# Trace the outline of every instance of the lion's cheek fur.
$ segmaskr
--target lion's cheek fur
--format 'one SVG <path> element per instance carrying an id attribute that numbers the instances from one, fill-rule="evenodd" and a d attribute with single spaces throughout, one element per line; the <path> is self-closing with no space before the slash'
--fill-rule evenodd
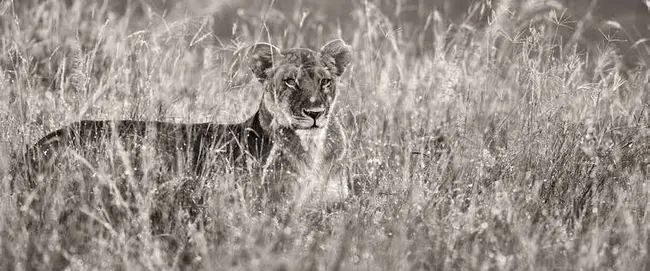
<path id="1" fill-rule="evenodd" d="M 272 126 L 275 126 L 276 128 L 283 127 L 290 127 L 293 123 L 293 117 L 287 112 L 290 112 L 290 108 L 289 101 L 285 101 L 285 98 L 281 96 L 277 96 L 272 93 L 267 93 L 263 95 L 263 97 L 265 106 L 269 113 L 272 117 L 273 121 Z"/>

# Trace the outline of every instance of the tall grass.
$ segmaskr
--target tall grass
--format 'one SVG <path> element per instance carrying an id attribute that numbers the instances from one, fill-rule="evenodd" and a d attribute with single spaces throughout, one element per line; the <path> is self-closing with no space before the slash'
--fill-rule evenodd
<path id="1" fill-rule="evenodd" d="M 648 224 L 650 145 L 648 72 L 622 69 L 615 53 L 585 56 L 578 51 L 557 53 L 558 44 L 539 28 L 528 28 L 525 35 L 500 31 L 515 23 L 506 14 L 483 28 L 448 31 L 443 20 L 432 18 L 426 29 L 435 39 L 418 39 L 423 32 L 391 29 L 391 19 L 369 3 L 354 5 L 350 21 L 317 23 L 297 15 L 276 29 L 257 18 L 239 22 L 241 43 L 221 45 L 211 33 L 213 19 L 167 22 L 159 18 L 133 16 L 137 1 L 128 2 L 124 12 L 116 12 L 101 2 L 42 1 L 23 6 L 6 0 L 0 8 L 0 100 L 4 103 L 0 112 L 0 173 L 0 265 L 1 269 L 51 269 L 66 261 L 74 269 L 174 269 L 188 267 L 207 269 L 361 269 L 370 270 L 435 269 L 606 269 L 633 270 L 648 269 Z M 231 56 L 248 43 L 266 39 L 282 47 L 316 45 L 343 35 L 354 49 L 354 61 L 340 82 L 339 110 L 350 142 L 350 155 L 345 160 L 348 178 L 355 180 L 360 192 L 341 210 L 294 214 L 284 209 L 259 212 L 244 185 L 256 176 L 225 169 L 224 174 L 203 176 L 197 185 L 181 173 L 149 172 L 135 177 L 125 173 L 130 158 L 110 148 L 93 160 L 81 153 L 69 153 L 59 167 L 37 179 L 39 189 L 24 191 L 25 173 L 19 166 L 25 147 L 55 128 L 79 119 L 138 119 L 195 122 L 238 122 L 253 113 L 259 101 L 259 85 Z M 195 206 L 201 213 L 199 221 L 186 219 Z M 177 199 L 187 196 L 200 198 L 185 206 Z M 133 24 L 146 27 L 133 33 Z M 515 46 L 495 46 L 505 41 Z"/>

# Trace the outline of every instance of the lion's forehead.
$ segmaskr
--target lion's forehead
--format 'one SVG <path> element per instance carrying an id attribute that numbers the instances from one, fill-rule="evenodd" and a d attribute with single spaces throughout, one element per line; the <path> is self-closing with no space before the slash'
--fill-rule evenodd
<path id="1" fill-rule="evenodd" d="M 327 64 L 323 60 L 319 54 L 309 49 L 299 48 L 301 49 L 289 49 L 282 52 L 282 57 L 277 66 L 279 67 L 278 71 L 284 74 L 289 74 L 296 77 L 300 77 L 307 76 L 311 78 L 315 78 L 330 77 L 330 75 Z"/>
<path id="2" fill-rule="evenodd" d="M 284 57 L 283 62 L 288 63 L 299 65 L 314 66 L 318 65 L 322 65 L 321 61 L 318 55 L 315 51 L 309 49 L 300 48 L 288 49 L 281 52 Z"/>

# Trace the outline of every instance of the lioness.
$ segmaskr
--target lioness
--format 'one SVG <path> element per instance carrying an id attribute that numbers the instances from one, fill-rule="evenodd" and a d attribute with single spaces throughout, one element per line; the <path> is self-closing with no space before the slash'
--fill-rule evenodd
<path id="1" fill-rule="evenodd" d="M 30 149 L 27 156 L 31 165 L 37 172 L 46 167 L 63 148 L 88 149 L 112 139 L 136 153 L 140 152 L 144 143 L 153 146 L 163 164 L 172 170 L 180 170 L 178 161 L 184 161 L 184 169 L 196 175 L 203 174 L 209 164 L 218 161 L 227 162 L 231 165 L 241 166 L 256 160 L 263 168 L 263 179 L 266 185 L 276 192 L 271 194 L 294 202 L 298 205 L 339 202 L 348 196 L 348 185 L 338 175 L 337 162 L 345 153 L 345 141 L 339 122 L 333 115 L 337 94 L 336 83 L 351 59 L 351 47 L 339 39 L 327 43 L 318 52 L 308 49 L 298 48 L 281 50 L 267 43 L 258 43 L 250 47 L 247 54 L 249 67 L 263 86 L 263 97 L 257 112 L 245 122 L 237 124 L 216 124 L 212 123 L 182 124 L 164 122 L 127 120 L 113 121 L 84 120 L 70 124 L 43 137 Z M 137 169 L 139 165 L 135 164 L 131 166 Z"/>

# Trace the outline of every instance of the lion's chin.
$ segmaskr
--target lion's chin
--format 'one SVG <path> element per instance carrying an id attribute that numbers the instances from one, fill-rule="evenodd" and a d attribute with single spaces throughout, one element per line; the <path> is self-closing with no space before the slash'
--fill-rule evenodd
<path id="1" fill-rule="evenodd" d="M 298 120 L 294 120 L 291 125 L 293 129 L 298 130 L 317 130 L 322 129 L 326 127 L 327 119 L 328 118 L 320 118 L 316 121 L 303 119 Z"/>
<path id="2" fill-rule="evenodd" d="M 319 122 L 315 122 L 311 121 L 313 122 L 302 122 L 294 123 L 293 128 L 296 130 L 317 130 L 322 129 L 326 126 L 322 124 L 324 123 Z"/>
<path id="3" fill-rule="evenodd" d="M 325 128 L 323 127 L 325 126 L 320 126 L 313 124 L 311 125 L 294 125 L 294 129 L 297 130 L 317 130 Z"/>

